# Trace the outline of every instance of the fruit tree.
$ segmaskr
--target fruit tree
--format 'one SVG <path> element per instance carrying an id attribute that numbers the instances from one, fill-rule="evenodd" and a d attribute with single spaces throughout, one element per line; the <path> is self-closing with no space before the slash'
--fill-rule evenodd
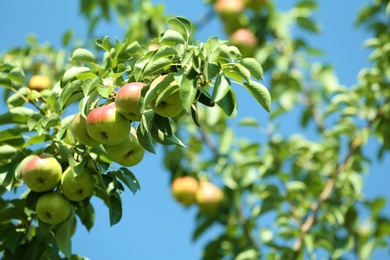
<path id="1" fill-rule="evenodd" d="M 169 187 L 171 199 L 185 209 L 195 209 L 192 239 L 196 241 L 217 226 L 220 230 L 204 244 L 202 259 L 342 259 L 346 258 L 369 259 L 378 249 L 389 247 L 390 219 L 384 212 L 386 198 L 364 196 L 364 174 L 372 163 L 385 158 L 390 146 L 390 2 L 386 0 L 372 0 L 356 15 L 356 24 L 370 31 L 370 38 L 363 45 L 370 51 L 368 67 L 361 69 L 353 86 L 342 86 L 330 65 L 312 61 L 322 52 L 309 44 L 308 35 L 320 32 L 320 26 L 312 14 L 319 5 L 316 0 L 297 0 L 288 11 L 281 11 L 277 0 L 203 0 L 208 12 L 199 20 L 191 20 L 183 16 L 170 16 L 154 1 L 112 0 L 105 1 L 79 0 L 79 8 L 89 29 L 83 40 L 73 36 L 71 30 L 63 32 L 61 48 L 42 43 L 31 35 L 25 44 L 9 50 L 0 50 L 0 78 L 2 110 L 0 116 L 0 251 L 2 259 L 84 259 L 71 247 L 77 229 L 84 226 L 89 232 L 95 224 L 95 201 L 100 200 L 108 210 L 109 226 L 117 225 L 124 217 L 123 205 L 129 198 L 123 194 L 127 189 L 136 196 L 142 185 L 136 176 L 150 174 L 136 171 L 138 164 L 156 165 L 154 154 L 159 154 L 163 164 L 157 171 L 169 176 L 169 183 L 160 183 Z M 201 42 L 196 33 L 214 20 L 221 22 L 224 38 L 211 35 Z M 108 21 L 123 29 L 123 35 L 112 38 L 97 28 Z M 249 117 L 240 116 L 241 109 L 249 105 L 255 108 Z M 298 134 L 287 123 L 288 119 L 299 122 Z M 367 146 L 377 145 L 368 152 Z"/>

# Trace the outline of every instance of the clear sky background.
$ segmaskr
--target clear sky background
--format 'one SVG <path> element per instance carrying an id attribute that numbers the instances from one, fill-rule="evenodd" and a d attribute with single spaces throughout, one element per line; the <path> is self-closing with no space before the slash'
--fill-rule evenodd
<path id="1" fill-rule="evenodd" d="M 122 195 L 123 205 L 123 217 L 120 223 L 112 227 L 109 226 L 108 210 L 98 198 L 92 200 L 96 213 L 95 225 L 89 233 L 80 224 L 73 239 L 73 252 L 94 259 L 128 259 L 147 260 L 151 259 L 190 260 L 200 259 L 202 248 L 205 242 L 217 235 L 220 229 L 215 227 L 195 243 L 191 242 L 191 235 L 194 229 L 195 208 L 184 209 L 172 199 L 169 188 L 168 173 L 163 170 L 161 155 L 146 154 L 142 163 L 130 169 L 135 173 L 141 184 L 142 190 L 134 196 L 128 190 Z M 49 42 L 55 47 L 61 47 L 61 36 L 65 30 L 72 29 L 76 37 L 83 38 L 87 30 L 87 24 L 78 12 L 79 1 L 29 0 L 15 0 L 11 1 L 0 1 L 0 53 L 16 46 L 24 45 L 26 35 L 33 33 L 38 36 L 39 42 Z M 362 43 L 369 35 L 362 29 L 357 30 L 353 25 L 357 12 L 369 0 L 341 1 L 331 1 L 319 0 L 320 9 L 315 12 L 315 18 L 321 23 L 322 31 L 320 35 L 307 38 L 311 44 L 323 50 L 326 54 L 319 61 L 331 63 L 334 67 L 341 83 L 350 86 L 356 83 L 356 76 L 359 70 L 367 65 L 367 51 L 363 50 Z M 387 153 L 382 163 L 374 163 L 367 175 L 364 189 L 366 196 L 370 198 L 380 195 L 390 198 L 389 189 L 390 178 L 389 173 L 390 157 Z M 155 3 L 166 3 L 166 14 L 183 16 L 196 21 L 208 11 L 208 7 L 199 0 L 184 1 L 170 0 L 154 0 Z M 250 97 L 239 93 L 237 102 L 246 104 L 240 106 L 239 117 L 252 116 L 259 120 L 264 126 L 267 119 L 264 112 L 253 114 L 253 112 L 262 110 L 253 99 L 249 102 L 243 100 Z M 203 41 L 210 36 L 226 37 L 218 20 L 214 19 L 197 34 L 196 38 Z M 98 33 L 122 39 L 123 31 L 113 24 L 103 24 L 98 26 Z M 291 126 L 288 131 L 282 128 L 282 133 L 289 134 L 299 130 L 296 118 L 289 118 L 287 124 Z M 286 10 L 296 1 L 288 0 L 279 0 L 281 10 Z M 367 150 L 373 157 L 377 142 L 372 142 Z M 384 259 L 383 252 L 379 252 L 374 259 Z M 1 114 L 6 108 L 4 104 L 0 104 Z M 386 206 L 386 214 L 390 216 L 390 207 Z"/>

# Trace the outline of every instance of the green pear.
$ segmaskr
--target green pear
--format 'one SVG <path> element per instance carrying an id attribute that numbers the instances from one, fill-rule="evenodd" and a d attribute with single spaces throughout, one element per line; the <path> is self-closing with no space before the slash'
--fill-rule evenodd
<path id="1" fill-rule="evenodd" d="M 86 120 L 79 112 L 75 117 L 70 127 L 70 130 L 75 139 L 80 143 L 86 145 L 94 147 L 94 146 L 98 146 L 100 143 L 94 139 L 88 134 L 86 126 Z"/>
<path id="2" fill-rule="evenodd" d="M 141 92 L 145 84 L 141 82 L 134 82 L 123 85 L 118 91 L 115 98 L 115 105 L 118 112 L 131 121 L 140 121 L 142 117 L 138 105 L 139 101 L 141 97 Z"/>
<path id="3" fill-rule="evenodd" d="M 157 99 L 153 100 L 150 104 L 151 109 L 152 108 L 154 112 L 164 117 L 174 117 L 180 114 L 183 110 L 182 104 L 180 96 L 180 91 L 179 86 L 175 85 L 178 87 L 172 89 L 169 95 L 168 95 L 163 98 L 157 103 Z M 156 87 L 167 75 L 168 74 L 157 77 L 151 84 L 150 89 L 149 91 Z M 165 89 L 166 88 L 162 88 L 157 94 L 157 95 L 161 94 Z M 171 85 L 166 86 L 169 87 L 173 84 L 176 84 L 176 82 L 172 82 Z"/>
<path id="4" fill-rule="evenodd" d="M 88 134 L 94 139 L 103 144 L 112 145 L 117 144 L 125 140 L 129 133 L 130 129 L 130 125 L 129 120 L 116 111 L 115 103 L 111 103 L 111 104 L 98 107 L 92 110 L 88 115 L 86 121 L 86 126 Z"/>
<path id="5" fill-rule="evenodd" d="M 118 163 L 124 166 L 133 166 L 141 162 L 144 156 L 145 151 L 141 144 L 138 141 L 135 128 L 132 127 L 130 133 L 126 139 L 122 142 L 118 144 L 114 145 L 104 145 L 106 151 L 108 155 L 113 161 Z"/>
<path id="6" fill-rule="evenodd" d="M 62 168 L 58 161 L 50 154 L 43 154 L 34 156 L 27 162 L 26 162 L 21 171 L 22 178 L 26 185 L 33 191 L 38 192 L 42 192 L 49 191 L 55 188 L 59 184 L 62 174 Z"/>
<path id="7" fill-rule="evenodd" d="M 178 202 L 187 207 L 188 206 L 192 204 L 196 201 L 196 193 L 198 189 L 199 185 L 197 180 L 194 177 L 190 176 L 182 176 L 184 177 L 179 177 L 175 179 L 172 183 L 171 187 L 171 191 L 173 196 Z"/>
<path id="8" fill-rule="evenodd" d="M 76 175 L 71 168 L 67 168 L 63 174 L 61 181 L 61 188 L 62 192 L 67 199 L 78 202 L 83 200 L 88 197 L 92 196 L 95 186 L 95 180 L 92 173 L 86 168 L 78 174 Z"/>
<path id="9" fill-rule="evenodd" d="M 67 217 L 71 209 L 71 205 L 68 199 L 65 198 L 61 193 L 57 192 L 50 192 L 40 197 L 37 202 L 36 207 L 36 211 L 38 219 L 45 223 L 54 225 L 63 222 Z"/>

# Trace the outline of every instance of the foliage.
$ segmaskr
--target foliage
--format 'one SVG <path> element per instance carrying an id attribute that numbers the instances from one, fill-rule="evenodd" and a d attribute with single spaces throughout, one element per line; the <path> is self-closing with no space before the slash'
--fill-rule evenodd
<path id="1" fill-rule="evenodd" d="M 148 1 L 101 1 L 81 0 L 80 10 L 88 20 L 90 38 L 94 39 L 95 25 L 103 19 L 118 19 L 126 31 L 123 40 L 98 37 L 91 45 L 77 46 L 68 31 L 63 35 L 64 48 L 57 50 L 39 43 L 31 36 L 25 46 L 11 50 L 0 56 L 0 83 L 8 110 L 1 114 L 0 179 L 1 202 L 0 213 L 0 249 L 4 259 L 39 259 L 71 257 L 71 232 L 76 217 L 89 231 L 94 225 L 94 210 L 89 198 L 81 202 L 72 202 L 73 209 L 65 222 L 52 226 L 36 220 L 35 203 L 42 194 L 29 191 L 14 199 L 6 199 L 5 194 L 18 190 L 23 183 L 19 176 L 22 160 L 29 155 L 47 153 L 54 155 L 64 169 L 71 167 L 77 174 L 86 167 L 93 171 L 96 184 L 94 195 L 103 200 L 109 209 L 110 225 L 118 223 L 122 217 L 121 194 L 127 187 L 135 194 L 141 187 L 131 169 L 114 164 L 102 146 L 91 147 L 79 144 L 68 130 L 77 109 L 84 118 L 96 107 L 114 102 L 116 90 L 128 82 L 141 81 L 147 85 L 139 104 L 143 120 L 130 123 L 136 128 L 139 141 L 148 152 L 155 153 L 156 144 L 164 147 L 164 164 L 173 179 L 188 175 L 215 183 L 224 191 L 224 201 L 217 214 L 197 213 L 193 240 L 199 239 L 212 225 L 221 225 L 224 230 L 204 247 L 203 259 L 293 259 L 316 258 L 320 251 L 326 258 L 338 259 L 353 254 L 359 259 L 368 259 L 376 248 L 389 246 L 390 218 L 380 213 L 387 201 L 383 198 L 367 199 L 362 195 L 363 175 L 371 162 L 364 148 L 372 139 L 382 143 L 374 159 L 379 160 L 390 147 L 389 34 L 390 2 L 377 0 L 361 10 L 356 21 L 357 25 L 366 27 L 373 36 L 364 43 L 371 51 L 370 66 L 361 70 L 354 86 L 347 87 L 340 84 L 330 65 L 309 63 L 310 56 L 320 53 L 302 38 L 290 34 L 292 24 L 309 33 L 320 33 L 320 27 L 310 14 L 318 7 L 316 1 L 300 0 L 287 12 L 280 12 L 272 1 L 245 1 L 246 9 L 233 16 L 213 12 L 223 23 L 226 34 L 230 37 L 238 28 L 248 28 L 257 38 L 257 48 L 248 50 L 245 46 L 230 46 L 228 42 L 212 36 L 204 42 L 196 41 L 193 23 L 182 17 L 165 17 L 162 6 L 154 6 Z M 169 91 L 158 92 L 173 83 L 178 83 L 184 113 L 174 118 L 165 118 L 153 112 L 148 105 L 164 98 Z M 236 118 L 239 101 L 235 92 L 246 90 L 262 108 L 270 113 L 268 126 L 264 127 L 254 118 Z M 298 119 L 303 130 L 315 127 L 316 137 L 309 138 L 303 134 L 284 135 L 278 132 L 278 121 L 293 116 L 294 109 L 300 111 Z M 27 85 L 28 79 L 35 74 L 46 74 L 54 84 L 51 88 L 42 91 L 30 90 Z M 150 89 L 151 82 L 163 73 L 169 75 L 156 88 Z M 259 139 L 249 139 L 240 135 L 246 131 L 255 132 Z M 258 81 L 269 78 L 268 89 Z M 272 225 L 263 224 L 264 218 L 271 218 Z M 159 44 L 157 49 L 148 48 L 150 43 Z M 217 1 L 207 1 L 211 7 Z"/>

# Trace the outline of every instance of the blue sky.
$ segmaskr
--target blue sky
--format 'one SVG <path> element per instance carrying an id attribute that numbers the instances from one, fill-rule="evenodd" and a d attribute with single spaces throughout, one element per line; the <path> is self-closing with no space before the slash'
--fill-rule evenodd
<path id="1" fill-rule="evenodd" d="M 219 231 L 218 227 L 214 228 L 196 243 L 191 243 L 191 236 L 194 226 L 195 208 L 185 209 L 172 200 L 168 184 L 168 174 L 163 170 L 161 156 L 146 153 L 145 160 L 132 169 L 141 183 L 142 190 L 134 196 L 127 190 L 123 195 L 123 217 L 120 223 L 112 227 L 109 226 L 108 210 L 100 200 L 93 199 L 96 215 L 95 225 L 89 234 L 80 224 L 73 241 L 73 252 L 95 259 L 103 259 L 128 258 L 140 260 L 153 259 L 182 259 L 191 260 L 200 259 L 202 245 Z M 78 1 L 26 0 L 16 0 L 12 1 L 0 1 L 0 9 L 3 13 L 0 17 L 0 52 L 15 46 L 24 45 L 26 34 L 35 33 L 41 42 L 49 42 L 56 46 L 60 46 L 62 33 L 69 28 L 73 29 L 76 37 L 82 37 L 88 29 L 84 19 L 78 15 Z M 325 55 L 319 61 L 332 63 L 342 84 L 349 86 L 355 84 L 358 71 L 367 64 L 367 51 L 363 50 L 362 43 L 368 36 L 364 30 L 354 28 L 353 24 L 357 11 L 368 1 L 358 0 L 352 2 L 344 1 L 339 2 L 320 0 L 320 8 L 314 15 L 321 24 L 322 34 L 308 38 L 311 44 L 325 51 Z M 383 163 L 374 163 L 367 176 L 364 189 L 367 197 L 382 195 L 388 197 L 388 185 L 390 178 L 387 170 L 390 166 L 390 158 L 387 154 Z M 167 4 L 166 11 L 169 14 L 182 16 L 197 20 L 206 12 L 208 7 L 204 6 L 200 0 L 186 1 L 167 0 L 153 1 Z M 202 41 L 213 35 L 225 38 L 221 24 L 215 19 L 198 33 L 197 38 Z M 266 115 L 261 112 L 255 115 L 252 112 L 260 110 L 254 99 L 239 111 L 239 117 L 252 116 L 258 119 L 261 124 L 266 124 Z M 120 38 L 123 32 L 114 26 L 105 24 L 98 27 L 100 33 Z M 285 10 L 295 2 L 290 0 L 279 1 L 280 7 Z M 372 153 L 377 145 L 374 141 L 367 151 Z M 238 94 L 239 102 L 246 98 L 245 94 Z M 0 104 L 1 112 L 5 109 L 4 104 Z M 297 125 L 293 117 L 290 124 Z M 389 205 L 385 212 L 390 215 Z"/>

